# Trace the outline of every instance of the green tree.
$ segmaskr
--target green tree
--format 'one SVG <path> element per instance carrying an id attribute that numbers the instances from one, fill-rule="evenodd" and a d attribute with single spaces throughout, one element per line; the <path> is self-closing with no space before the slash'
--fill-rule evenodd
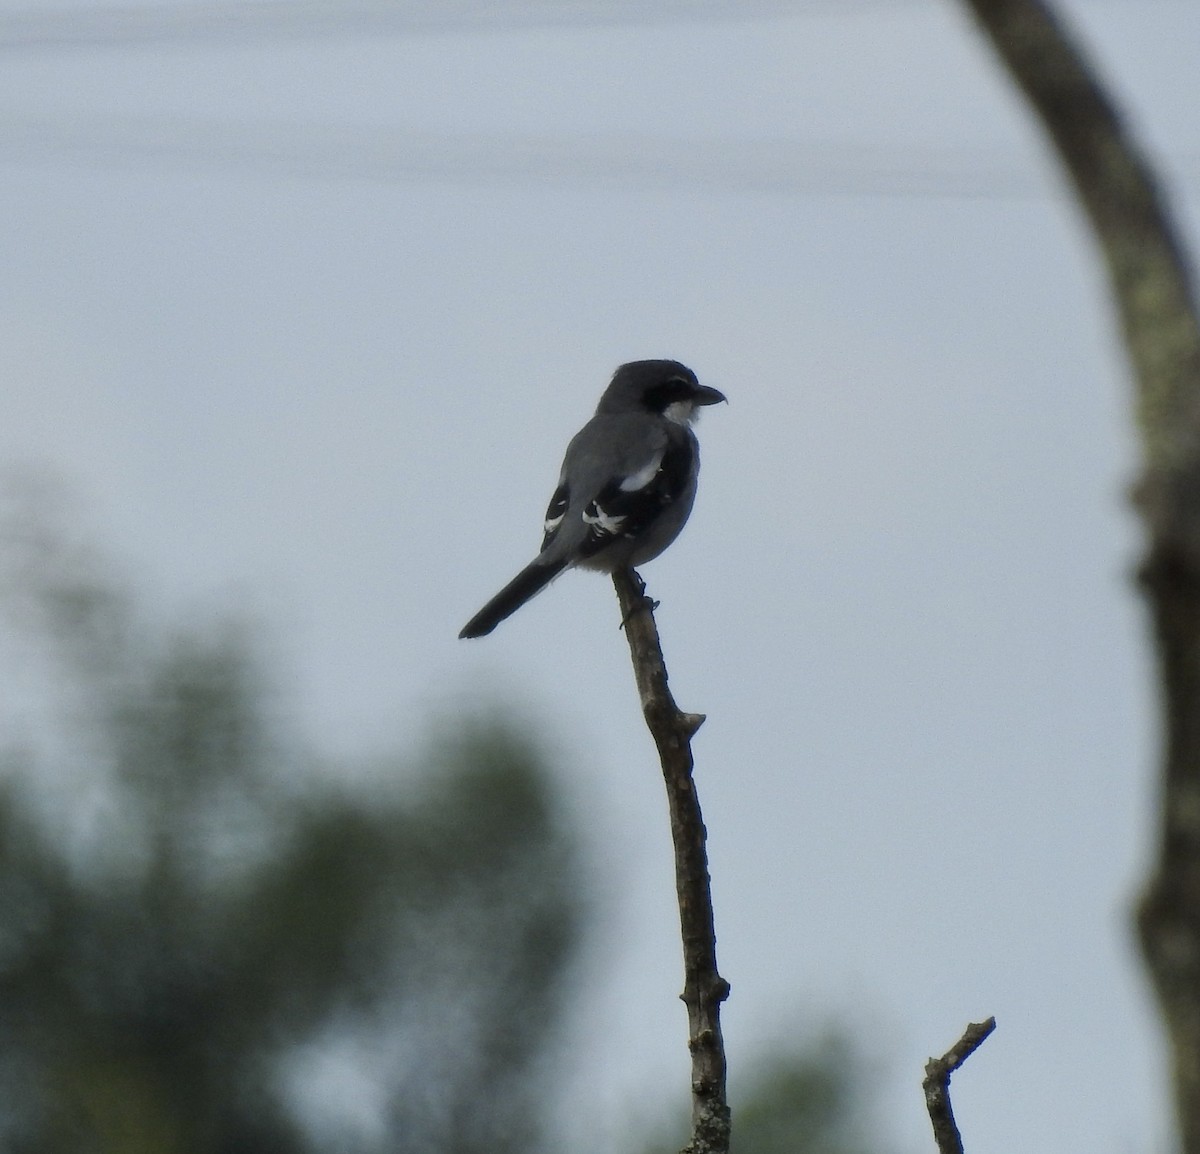
<path id="1" fill-rule="evenodd" d="M 528 1152 L 541 1146 L 547 1064 L 585 908 L 577 849 L 538 752 L 509 726 L 478 722 L 436 742 L 420 757 L 421 773 L 399 763 L 390 786 L 353 790 L 310 770 L 308 756 L 274 724 L 244 629 L 226 625 L 154 637 L 98 562 L 35 508 L 8 509 L 1 539 L 10 669 L 20 705 L 9 710 L 0 805 L 0 1146 L 11 1151 L 181 1154 L 303 1151 Z M 342 1113 L 310 1072 L 332 1053 L 349 1062 Z M 14 722 L 33 717 L 19 740 Z"/>

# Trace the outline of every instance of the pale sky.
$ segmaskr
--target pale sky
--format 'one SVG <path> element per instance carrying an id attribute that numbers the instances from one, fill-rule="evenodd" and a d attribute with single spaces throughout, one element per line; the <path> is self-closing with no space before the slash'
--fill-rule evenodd
<path id="1" fill-rule="evenodd" d="M 563 451 L 621 360 L 674 356 L 730 397 L 699 426 L 704 466 L 695 514 L 680 541 L 647 569 L 677 699 L 710 719 L 694 745 L 711 852 L 732 1081 L 762 1043 L 841 1017 L 864 1033 L 878 1062 L 885 1128 L 902 1150 L 932 1149 L 919 1084 L 925 1058 L 950 1046 L 967 1021 L 995 1014 L 1000 1028 L 954 1081 L 954 1103 L 970 1154 L 1131 1154 L 1165 1149 L 1162 1044 L 1130 929 L 1129 908 L 1150 859 L 1157 730 L 1146 619 L 1131 579 L 1141 538 L 1126 496 L 1137 469 L 1130 386 L 1093 245 L 1030 120 L 959 6 L 946 0 L 771 4 L 419 4 L 392 20 L 382 4 L 292 3 L 225 5 L 162 0 L 113 13 L 102 5 L 0 6 L 0 326 L 6 369 L 0 395 L 0 463 L 56 472 L 76 494 L 81 517 L 161 611 L 189 615 L 246 604 L 263 623 L 304 727 L 330 757 L 357 758 L 416 744 L 428 717 L 501 700 L 549 736 L 606 872 L 607 916 L 566 1099 L 577 1150 L 608 1154 L 625 1138 L 610 1118 L 653 1119 L 687 1092 L 685 1021 L 665 804 L 607 580 L 571 573 L 483 641 L 457 641 L 462 623 L 532 555 Z M 1063 5 L 1163 170 L 1194 250 L 1200 243 L 1200 7 L 1185 0 L 1077 0 Z"/>

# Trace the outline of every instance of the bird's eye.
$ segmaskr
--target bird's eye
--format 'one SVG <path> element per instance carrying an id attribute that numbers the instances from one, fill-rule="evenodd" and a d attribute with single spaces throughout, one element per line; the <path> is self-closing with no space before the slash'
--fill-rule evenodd
<path id="1" fill-rule="evenodd" d="M 684 377 L 676 375 L 668 378 L 646 390 L 644 401 L 646 406 L 654 412 L 661 413 L 672 403 L 691 398 L 695 391 L 695 383 Z"/>

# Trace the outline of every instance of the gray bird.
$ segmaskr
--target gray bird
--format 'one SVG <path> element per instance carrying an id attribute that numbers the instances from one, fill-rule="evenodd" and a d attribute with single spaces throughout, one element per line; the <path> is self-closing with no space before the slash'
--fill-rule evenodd
<path id="1" fill-rule="evenodd" d="M 701 385 L 692 371 L 674 360 L 644 360 L 619 366 L 590 421 L 578 432 L 567 447 L 557 487 L 546 512 L 541 553 L 480 610 L 459 633 L 460 639 L 485 636 L 567 568 L 581 567 L 610 572 L 632 568 L 658 556 L 675 540 L 692 511 L 699 466 L 698 444 L 691 427 L 699 408 L 727 400 L 717 389 Z"/>

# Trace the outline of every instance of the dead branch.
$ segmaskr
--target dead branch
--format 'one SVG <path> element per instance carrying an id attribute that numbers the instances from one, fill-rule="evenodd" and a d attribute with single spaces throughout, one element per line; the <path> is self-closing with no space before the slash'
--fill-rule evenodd
<path id="1" fill-rule="evenodd" d="M 958 1042 L 939 1059 L 930 1058 L 926 1065 L 923 1086 L 927 1107 L 939 1154 L 964 1154 L 961 1139 L 953 1114 L 949 1091 L 951 1075 L 961 1066 L 992 1032 L 996 1027 L 995 1017 L 989 1017 L 985 1022 L 969 1024 Z"/>
<path id="2" fill-rule="evenodd" d="M 706 848 L 706 832 L 694 783 L 691 739 L 706 717 L 680 712 L 667 685 L 667 673 L 653 612 L 655 605 L 645 594 L 644 584 L 634 571 L 614 573 L 614 581 L 629 645 L 643 714 L 659 753 L 668 798 L 684 959 L 684 988 L 681 997 L 687 1009 L 689 1026 L 688 1046 L 692 1059 L 692 1138 L 684 1154 L 727 1154 L 730 1142 L 730 1112 L 726 1097 L 726 1062 L 719 1017 L 720 1005 L 729 995 L 729 985 L 718 973 L 714 923 Z"/>
<path id="3" fill-rule="evenodd" d="M 1139 573 L 1155 624 L 1164 726 L 1159 861 L 1139 906 L 1138 920 L 1143 950 L 1171 1041 L 1175 1097 L 1184 1154 L 1200 1154 L 1200 327 L 1187 259 L 1154 174 L 1083 54 L 1041 0 L 966 0 L 1051 138 L 1091 224 L 1106 264 L 1134 375 L 1144 468 L 1136 489 L 1137 504 L 1148 531 L 1149 545 Z"/>

